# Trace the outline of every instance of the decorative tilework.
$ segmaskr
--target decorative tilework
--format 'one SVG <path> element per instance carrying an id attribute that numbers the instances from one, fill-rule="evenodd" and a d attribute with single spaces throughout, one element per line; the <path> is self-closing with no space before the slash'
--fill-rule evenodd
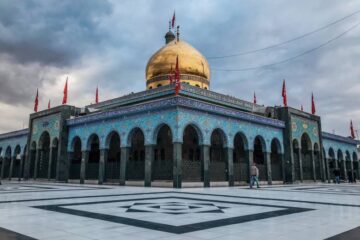
<path id="1" fill-rule="evenodd" d="M 140 128 L 144 134 L 145 140 L 145 144 L 156 144 L 156 134 L 160 125 L 167 124 L 173 133 L 173 141 L 178 142 L 182 142 L 183 138 L 183 132 L 186 126 L 190 124 L 194 125 L 198 131 L 200 136 L 200 144 L 205 144 L 210 145 L 211 133 L 217 128 L 221 129 L 225 134 L 226 144 L 227 147 L 233 147 L 234 138 L 237 132 L 241 132 L 245 134 L 249 143 L 253 143 L 256 136 L 261 135 L 264 139 L 266 143 L 265 149 L 269 152 L 271 142 L 273 138 L 277 138 L 282 145 L 283 139 L 282 132 L 282 128 L 273 127 L 268 125 L 259 124 L 206 112 L 187 108 L 182 108 L 180 103 L 177 108 L 145 112 L 143 111 L 135 115 L 113 117 L 106 120 L 104 119 L 97 121 L 92 120 L 87 123 L 77 124 L 73 119 L 69 127 L 69 142 L 70 144 L 75 136 L 79 136 L 82 142 L 82 150 L 86 150 L 89 137 L 94 133 L 98 135 L 100 140 L 100 148 L 107 148 L 106 143 L 107 136 L 113 131 L 119 132 L 121 140 L 121 146 L 130 146 L 131 130 L 135 128 Z M 72 151 L 72 147 L 69 143 L 68 151 Z M 125 110 L 118 110 L 117 113 L 121 112 L 125 113 Z M 247 148 L 252 149 L 252 144 Z M 106 114 L 113 116 L 113 113 Z"/>
<path id="2" fill-rule="evenodd" d="M 59 114 L 50 115 L 45 117 L 34 119 L 32 125 L 31 142 L 36 141 L 38 146 L 40 138 L 43 132 L 46 131 L 49 133 L 51 141 L 55 138 L 58 138 L 60 133 L 60 114 L 58 113 Z"/>
<path id="3" fill-rule="evenodd" d="M 306 119 L 299 117 L 291 116 L 292 135 L 293 139 L 297 139 L 300 144 L 303 133 L 307 133 L 309 136 L 311 140 L 312 145 L 314 145 L 314 143 L 318 143 L 319 145 L 319 133 L 318 126 L 317 122 Z"/>
<path id="4" fill-rule="evenodd" d="M 326 158 L 329 158 L 329 150 L 331 147 L 334 151 L 335 159 L 339 160 L 337 154 L 338 150 L 341 150 L 344 157 L 345 159 L 345 154 L 347 150 L 350 154 L 350 156 L 351 160 L 355 160 L 353 158 L 353 153 L 355 153 L 357 157 L 357 145 L 344 142 L 340 142 L 336 140 L 325 138 L 323 138 L 323 144 Z"/>
<path id="5" fill-rule="evenodd" d="M 19 145 L 21 149 L 21 153 L 24 153 L 24 150 L 27 143 L 27 136 L 28 138 L 27 132 L 21 132 L 21 134 L 11 134 L 11 136 L 7 138 L 4 138 L 0 139 L 0 149 L 1 149 L 0 153 L 0 157 L 1 157 L 5 156 L 5 152 L 8 147 L 10 146 L 12 152 L 11 153 L 12 156 L 17 145 Z"/>

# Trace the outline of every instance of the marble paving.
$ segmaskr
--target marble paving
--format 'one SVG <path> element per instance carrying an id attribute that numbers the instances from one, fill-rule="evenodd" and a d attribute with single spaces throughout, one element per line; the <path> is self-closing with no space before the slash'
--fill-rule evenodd
<path id="1" fill-rule="evenodd" d="M 313 184 L 264 186 L 259 189 L 249 189 L 245 187 L 189 188 L 180 189 L 162 188 L 124 187 L 119 186 L 66 184 L 43 182 L 28 182 L 3 181 L 0 187 L 0 240 L 12 239 L 25 240 L 37 239 L 57 240 L 148 239 L 192 239 L 196 240 L 207 239 L 274 239 L 279 240 L 344 239 L 351 240 L 360 239 L 360 184 Z"/>

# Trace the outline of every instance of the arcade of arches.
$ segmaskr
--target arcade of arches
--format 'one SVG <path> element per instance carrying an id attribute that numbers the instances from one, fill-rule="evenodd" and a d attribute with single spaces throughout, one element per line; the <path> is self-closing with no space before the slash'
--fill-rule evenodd
<path id="1" fill-rule="evenodd" d="M 182 142 L 173 142 L 173 137 L 170 127 L 164 124 L 157 128 L 154 141 L 156 145 L 145 145 L 144 132 L 139 128 L 133 129 L 127 139 L 123 140 L 117 132 L 113 131 L 106 138 L 105 149 L 100 149 L 101 143 L 98 135 L 92 134 L 85 143 L 78 137 L 74 137 L 70 143 L 72 151 L 68 153 L 69 165 L 68 180 L 83 183 L 87 180 L 97 181 L 100 185 L 104 182 L 125 185 L 135 181 L 148 186 L 157 181 L 173 183 L 173 187 L 181 187 L 181 183 L 192 182 L 198 182 L 205 186 L 227 182 L 231 186 L 245 183 L 249 181 L 249 170 L 252 163 L 256 164 L 259 169 L 259 180 L 270 183 L 286 181 L 287 170 L 285 168 L 280 141 L 274 137 L 267 147 L 262 135 L 256 136 L 253 142 L 249 142 L 245 135 L 240 132 L 235 135 L 233 141 L 233 148 L 228 148 L 227 137 L 221 129 L 214 129 L 210 136 L 210 145 L 202 144 L 202 133 L 196 126 L 188 125 L 184 129 Z M 350 175 L 346 172 L 350 169 L 356 170 L 360 168 L 356 153 L 336 151 L 332 148 L 328 149 L 326 164 L 322 163 L 321 159 L 325 150 L 320 150 L 318 143 L 312 143 L 308 135 L 303 133 L 300 141 L 294 139 L 292 143 L 293 170 L 293 181 L 320 180 L 331 179 L 333 175 L 333 170 L 338 167 L 341 171 L 341 178 L 345 180 Z M 51 139 L 48 133 L 44 132 L 41 136 L 38 143 L 32 141 L 29 152 L 30 174 L 33 178 L 41 178 L 56 179 L 58 161 L 59 143 L 57 138 Z M 19 146 L 12 152 L 10 148 L 5 149 L 4 160 L 1 167 L 2 176 L 8 176 L 19 177 L 24 170 L 21 161 L 15 160 L 21 151 Z M 359 171 L 352 171 L 353 177 L 358 177 Z M 124 140 L 128 144 L 121 144 Z M 264 150 L 269 148 L 269 152 Z"/>

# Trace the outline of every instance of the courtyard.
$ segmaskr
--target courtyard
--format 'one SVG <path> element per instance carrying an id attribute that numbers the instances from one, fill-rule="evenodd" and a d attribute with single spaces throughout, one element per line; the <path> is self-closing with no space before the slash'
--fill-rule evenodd
<path id="1" fill-rule="evenodd" d="M 263 186 L 257 190 L 243 187 L 185 188 L 181 189 L 163 188 L 151 188 L 109 185 L 91 185 L 65 184 L 46 182 L 25 182 L 3 181 L 0 187 L 0 240 L 13 239 L 22 240 L 39 239 L 50 240 L 141 239 L 192 239 L 196 240 L 207 239 L 290 239 L 332 239 L 360 239 L 360 184 L 302 184 Z"/>

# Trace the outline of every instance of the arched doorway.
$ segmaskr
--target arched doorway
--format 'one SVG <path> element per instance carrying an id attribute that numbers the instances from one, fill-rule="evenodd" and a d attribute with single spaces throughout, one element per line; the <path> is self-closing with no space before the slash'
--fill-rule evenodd
<path id="1" fill-rule="evenodd" d="M 15 148 L 13 156 L 14 158 L 12 169 L 12 173 L 11 177 L 14 178 L 20 178 L 21 176 L 21 149 L 20 145 L 17 145 Z"/>
<path id="2" fill-rule="evenodd" d="M 129 180 L 133 180 L 137 181 L 142 180 L 143 182 L 145 175 L 145 147 L 144 145 L 145 141 L 143 132 L 138 128 L 131 130 L 130 137 L 130 145 L 131 143 L 130 149 L 129 160 L 127 164 L 126 179 Z"/>
<path id="3" fill-rule="evenodd" d="M 313 166 L 311 153 L 312 149 L 312 145 L 311 141 L 309 137 L 306 133 L 304 133 L 301 138 L 301 154 L 302 154 L 301 158 L 302 162 L 303 180 L 313 180 Z"/>
<path id="4" fill-rule="evenodd" d="M 330 147 L 328 151 L 328 157 L 329 155 L 328 163 L 329 169 L 330 179 L 335 179 L 334 172 L 334 171 L 336 167 L 336 163 L 335 154 L 333 148 Z"/>
<path id="5" fill-rule="evenodd" d="M 29 177 L 31 178 L 35 178 L 35 167 L 36 157 L 37 145 L 35 141 L 33 141 L 30 148 L 29 155 Z"/>
<path id="6" fill-rule="evenodd" d="M 224 147 L 225 143 L 224 138 L 225 140 L 225 135 L 222 130 L 218 129 L 216 129 L 212 132 L 211 136 L 210 157 L 210 163 L 209 167 L 210 177 L 210 181 L 227 181 L 228 179 L 227 168 L 227 164 L 225 158 L 225 154 Z"/>
<path id="7" fill-rule="evenodd" d="M 154 149 L 154 162 L 152 168 L 153 176 L 153 180 L 173 180 L 173 152 L 172 135 L 171 130 L 168 125 L 164 125 L 159 129 L 156 140 L 156 145 Z"/>
<path id="8" fill-rule="evenodd" d="M 48 176 L 49 159 L 50 151 L 50 137 L 49 133 L 45 131 L 46 132 L 43 132 L 40 138 L 39 145 L 40 152 L 39 159 L 37 165 L 37 178 L 47 178 Z"/>
<path id="9" fill-rule="evenodd" d="M 203 181 L 202 165 L 200 157 L 199 135 L 196 129 L 192 125 L 188 125 L 185 129 L 183 134 L 182 157 L 182 173 L 184 181 Z"/>
<path id="10" fill-rule="evenodd" d="M 346 175 L 347 178 L 350 182 L 350 178 L 352 179 L 353 172 L 352 171 L 352 165 L 351 156 L 348 150 L 347 152 L 346 150 L 345 155 Z"/>
<path id="11" fill-rule="evenodd" d="M 120 145 L 121 143 L 119 134 L 114 131 L 109 134 L 109 135 L 107 139 L 107 144 L 109 147 L 107 160 L 105 164 L 105 177 L 104 181 L 107 182 L 119 182 L 120 176 L 120 168 L 121 152 Z"/>
<path id="12" fill-rule="evenodd" d="M 234 142 L 233 160 L 234 164 L 234 181 L 243 182 L 248 182 L 249 180 L 249 166 L 248 157 L 246 156 L 246 152 L 248 148 L 248 143 L 245 135 L 241 133 L 238 133 L 235 135 Z"/>
<path id="13" fill-rule="evenodd" d="M 3 169 L 2 178 L 8 178 L 10 173 L 10 169 L 12 153 L 12 150 L 10 146 L 9 145 L 6 149 L 3 161 L 4 166 L 2 166 Z"/>
<path id="14" fill-rule="evenodd" d="M 272 181 L 283 181 L 283 164 L 281 156 L 281 146 L 279 140 L 275 138 L 275 139 L 272 140 L 271 145 L 271 152 L 270 156 L 271 162 L 271 167 Z"/>
<path id="15" fill-rule="evenodd" d="M 100 143 L 99 138 L 96 134 L 92 134 L 89 139 L 88 141 L 88 145 L 89 153 L 88 161 L 85 167 L 86 171 L 86 180 L 98 180 L 99 176 L 99 172 L 100 152 L 100 148 L 99 150 Z"/>
<path id="16" fill-rule="evenodd" d="M 82 145 L 81 140 L 77 135 L 72 141 L 72 147 L 73 151 L 71 156 L 72 156 L 71 160 L 70 161 L 69 175 L 69 179 L 80 179 L 81 164 L 82 156 Z"/>
<path id="17" fill-rule="evenodd" d="M 295 181 L 301 181 L 301 170 L 300 157 L 301 151 L 298 140 L 296 139 L 294 139 L 292 143 L 293 147 L 293 151 L 294 165 L 294 175 Z"/>
<path id="18" fill-rule="evenodd" d="M 345 165 L 342 151 L 339 149 L 337 154 L 338 158 L 338 163 L 340 171 L 340 179 L 345 180 Z"/>
<path id="19" fill-rule="evenodd" d="M 266 146 L 265 148 L 265 143 L 264 139 L 260 136 L 256 136 L 255 140 L 254 141 L 254 145 L 253 160 L 259 170 L 259 180 L 262 181 L 266 181 L 267 179 L 267 165 L 265 159 L 265 152 Z"/>
<path id="20" fill-rule="evenodd" d="M 357 155 L 354 151 L 353 154 L 353 159 L 352 157 L 353 161 L 354 176 L 354 180 L 357 181 L 359 178 L 360 171 L 359 167 L 359 163 Z"/>
<path id="21" fill-rule="evenodd" d="M 57 164 L 58 158 L 58 147 L 59 143 L 58 142 L 58 138 L 54 138 L 52 142 L 52 147 L 51 152 L 52 152 L 50 161 L 51 161 L 50 167 L 49 178 L 51 179 L 55 179 L 56 177 Z"/>
<path id="22" fill-rule="evenodd" d="M 315 171 L 315 179 L 318 180 L 322 179 L 321 169 L 321 165 L 320 150 L 319 145 L 316 143 L 315 143 L 313 148 L 314 150 L 314 155 Z"/>

